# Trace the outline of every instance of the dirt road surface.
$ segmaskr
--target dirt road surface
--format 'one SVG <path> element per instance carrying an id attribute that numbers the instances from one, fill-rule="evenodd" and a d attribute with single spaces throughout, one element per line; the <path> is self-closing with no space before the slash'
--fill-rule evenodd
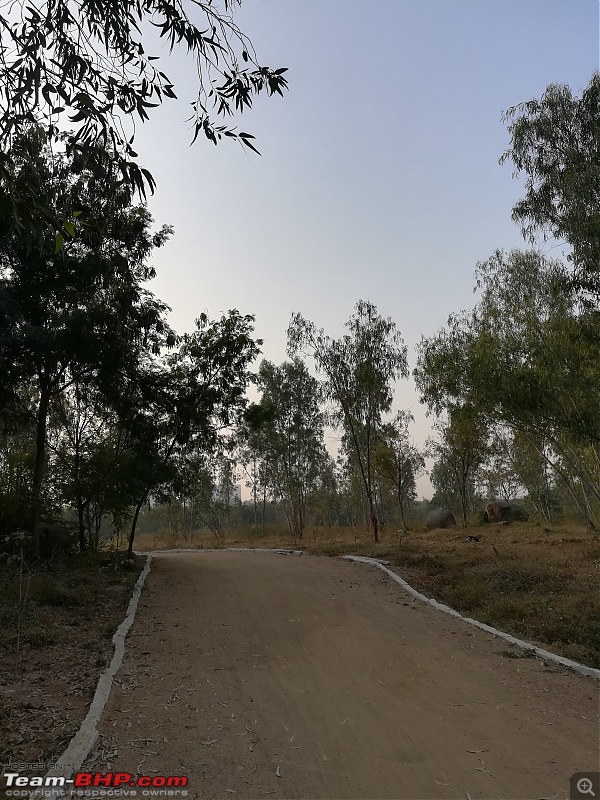
<path id="1" fill-rule="evenodd" d="M 156 555 L 128 642 L 126 656 L 101 724 L 102 739 L 89 766 L 148 775 L 188 775 L 189 798 L 338 798 L 466 800 L 568 798 L 571 774 L 598 768 L 599 711 L 598 682 L 531 659 L 506 657 L 506 643 L 415 600 L 376 568 L 335 559 L 258 553 L 222 553 Z"/>

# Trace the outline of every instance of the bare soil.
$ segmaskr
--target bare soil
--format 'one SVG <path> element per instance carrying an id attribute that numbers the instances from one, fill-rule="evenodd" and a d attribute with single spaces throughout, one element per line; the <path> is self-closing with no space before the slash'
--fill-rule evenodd
<path id="1" fill-rule="evenodd" d="M 134 583 L 144 563 L 140 557 L 135 568 L 124 571 L 113 554 L 99 554 L 95 557 L 81 556 L 56 564 L 25 571 L 22 583 L 21 626 L 18 644 L 17 639 L 19 602 L 18 575 L 5 572 L 0 575 L 0 767 L 11 766 L 23 775 L 42 775 L 64 750 L 86 716 L 99 678 L 114 654 L 112 637 L 124 617 Z"/>
<path id="2" fill-rule="evenodd" d="M 127 645 L 125 659 L 101 723 L 102 737 L 87 767 L 143 775 L 188 775 L 189 798 L 411 798 L 491 800 L 567 797 L 573 772 L 598 769 L 599 709 L 598 682 L 521 655 L 490 635 L 414 600 L 376 568 L 335 559 L 262 553 L 156 554 Z"/>
<path id="3" fill-rule="evenodd" d="M 233 527 L 225 532 L 225 547 L 300 547 L 314 554 L 332 556 L 349 553 L 389 559 L 413 587 L 463 613 L 526 640 L 538 643 L 558 654 L 600 669 L 600 539 L 575 520 L 564 520 L 548 526 L 533 520 L 508 526 L 471 524 L 466 528 L 426 531 L 417 523 L 399 539 L 392 523 L 381 529 L 381 541 L 375 545 L 372 534 L 363 529 L 338 527 L 306 529 L 303 542 L 294 541 L 285 525 L 266 525 L 264 533 L 243 526 Z M 155 550 L 180 547 L 215 547 L 214 537 L 206 530 L 187 538 L 166 533 L 153 536 L 142 533 L 136 545 L 142 549 Z"/>

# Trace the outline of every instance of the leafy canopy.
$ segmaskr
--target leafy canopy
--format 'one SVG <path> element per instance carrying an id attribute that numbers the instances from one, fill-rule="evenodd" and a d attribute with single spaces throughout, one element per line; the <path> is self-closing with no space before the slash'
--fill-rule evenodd
<path id="1" fill-rule="evenodd" d="M 249 38 L 238 28 L 233 15 L 239 0 L 82 0 L 20 0 L 0 14 L 0 149 L 5 149 L 14 136 L 33 123 L 43 123 L 52 139 L 68 119 L 79 126 L 69 138 L 69 146 L 86 159 L 91 147 L 108 148 L 119 154 L 119 166 L 123 180 L 144 195 L 146 184 L 153 190 L 153 176 L 135 162 L 134 142 L 136 121 L 147 121 L 150 109 L 175 96 L 174 82 L 159 68 L 165 56 L 151 55 L 150 48 L 160 51 L 166 41 L 169 54 L 181 45 L 194 60 L 197 76 L 197 93 L 191 105 L 194 140 L 202 133 L 215 144 L 225 135 L 256 151 L 251 135 L 223 122 L 235 112 L 250 108 L 257 93 L 282 94 L 287 85 L 284 68 L 274 69 L 260 64 Z M 17 207 L 11 209 L 6 196 L 0 199 L 1 212 L 12 211 L 11 221 L 17 228 L 37 235 L 44 224 L 56 225 L 49 207 L 23 196 Z M 0 176 L 7 177 L 5 156 L 0 157 Z"/>
<path id="2" fill-rule="evenodd" d="M 534 243 L 536 234 L 567 242 L 573 250 L 570 257 L 581 286 L 585 288 L 594 276 L 596 288 L 600 263 L 600 73 L 595 73 L 580 98 L 574 96 L 568 86 L 550 84 L 540 100 L 534 99 L 509 109 L 505 115 L 512 143 L 501 159 L 501 164 L 510 159 L 515 167 L 515 175 L 526 173 L 526 195 L 513 207 L 513 220 L 521 226 L 524 235 Z"/>
<path id="3" fill-rule="evenodd" d="M 393 382 L 398 379 L 408 377 L 407 349 L 393 319 L 380 316 L 375 305 L 367 301 L 359 300 L 354 313 L 345 324 L 348 333 L 335 340 L 297 313 L 293 315 L 288 330 L 288 352 L 293 356 L 305 347 L 312 353 L 318 370 L 326 376 L 324 386 L 325 394 L 334 406 L 333 422 L 343 428 L 358 465 L 370 511 L 370 522 L 376 542 L 378 539 L 378 521 L 374 501 L 373 483 L 374 473 L 374 453 L 383 414 L 390 410 L 393 398 Z"/>

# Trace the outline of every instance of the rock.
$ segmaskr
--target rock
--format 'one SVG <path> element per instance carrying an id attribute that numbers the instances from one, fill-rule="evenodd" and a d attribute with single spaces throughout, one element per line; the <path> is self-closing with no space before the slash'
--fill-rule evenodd
<path id="1" fill-rule="evenodd" d="M 76 546 L 76 537 L 73 527 L 66 523 L 62 524 L 46 523 L 42 522 L 40 529 L 40 551 L 43 559 L 49 560 L 56 556 L 62 556 L 70 554 Z"/>
<path id="2" fill-rule="evenodd" d="M 515 521 L 526 521 L 529 516 L 526 510 L 521 506 L 517 504 L 498 501 L 494 501 L 486 504 L 484 516 L 488 522 L 505 523 L 509 523 Z"/>
<path id="3" fill-rule="evenodd" d="M 457 524 L 454 515 L 450 509 L 435 509 L 426 517 L 425 524 L 426 530 L 441 529 L 447 529 L 451 527 L 456 527 Z"/>

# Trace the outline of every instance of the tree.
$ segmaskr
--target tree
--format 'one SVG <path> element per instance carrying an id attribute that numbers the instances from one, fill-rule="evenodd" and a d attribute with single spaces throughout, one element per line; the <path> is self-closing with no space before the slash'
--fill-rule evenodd
<path id="1" fill-rule="evenodd" d="M 128 497 L 124 489 L 128 481 L 127 471 L 129 466 L 125 445 L 124 429 L 115 413 L 95 386 L 76 379 L 55 398 L 50 410 L 48 448 L 54 456 L 49 467 L 50 479 L 57 483 L 62 506 L 69 505 L 76 513 L 80 550 L 98 549 L 100 529 L 104 518 L 109 513 L 116 529 L 121 527 L 128 516 Z"/>
<path id="2" fill-rule="evenodd" d="M 282 94 L 286 85 L 285 68 L 275 69 L 260 65 L 251 42 L 235 23 L 233 12 L 242 0 L 180 2 L 176 0 L 73 0 L 35 0 L 14 3 L 9 13 L 0 15 L 0 146 L 5 146 L 29 124 L 43 122 L 50 138 L 58 137 L 59 123 L 68 113 L 70 122 L 80 124 L 75 133 L 68 135 L 67 146 L 80 163 L 88 163 L 101 151 L 112 148 L 125 183 L 145 194 L 145 184 L 155 187 L 151 174 L 138 166 L 134 149 L 135 120 L 148 120 L 148 110 L 175 96 L 174 84 L 160 68 L 160 57 L 149 54 L 166 42 L 170 53 L 181 45 L 195 58 L 197 71 L 197 94 L 191 106 L 195 140 L 201 132 L 215 144 L 225 135 L 256 151 L 251 135 L 226 124 L 217 124 L 211 114 L 222 118 L 251 107 L 257 93 Z M 4 224 L 39 239 L 47 228 L 63 228 L 65 219 L 35 191 L 37 186 L 30 181 L 21 182 L 7 168 L 6 155 L 0 161 L 0 177 L 6 185 L 0 195 L 0 208 Z M 160 35 L 152 39 L 152 28 Z"/>
<path id="3" fill-rule="evenodd" d="M 510 159 L 515 167 L 515 174 L 526 173 L 526 196 L 514 206 L 512 218 L 521 226 L 524 235 L 534 242 L 536 233 L 567 242 L 573 250 L 569 257 L 575 268 L 575 287 L 592 290 L 597 294 L 600 262 L 600 73 L 596 72 L 580 98 L 574 97 L 568 86 L 550 85 L 540 100 L 531 100 L 508 110 L 504 118 L 510 123 L 511 147 L 502 155 L 501 164 Z"/>
<path id="4" fill-rule="evenodd" d="M 225 442 L 222 449 L 210 454 L 202 454 L 188 473 L 190 479 L 187 484 L 183 500 L 187 499 L 193 510 L 192 520 L 196 520 L 210 529 L 218 543 L 222 543 L 224 539 L 225 527 L 229 518 L 232 502 L 234 465 L 225 454 Z"/>
<path id="5" fill-rule="evenodd" d="M 336 521 L 339 525 L 341 508 L 340 497 L 338 490 L 338 480 L 335 461 L 326 452 L 323 459 L 319 464 L 319 472 L 316 483 L 309 494 L 307 504 L 312 522 L 315 527 L 327 525 L 329 528 Z"/>
<path id="6" fill-rule="evenodd" d="M 0 421 L 0 536 L 4 538 L 18 530 L 26 530 L 30 523 L 30 508 L 31 480 L 35 455 L 28 427 L 23 420 L 9 419 L 5 414 Z"/>
<path id="7" fill-rule="evenodd" d="M 260 405 L 267 413 L 263 415 L 262 442 L 271 464 L 269 483 L 272 496 L 283 502 L 291 532 L 295 539 L 302 540 L 306 521 L 307 497 L 318 487 L 323 468 L 328 460 L 323 438 L 324 416 L 320 409 L 320 388 L 315 378 L 311 376 L 302 360 L 295 357 L 292 362 L 285 362 L 279 366 L 265 360 L 261 363 L 257 379 L 257 385 L 262 394 Z"/>
<path id="8" fill-rule="evenodd" d="M 245 411 L 237 428 L 237 461 L 241 466 L 246 478 L 246 486 L 252 491 L 254 518 L 254 525 L 258 525 L 258 494 L 262 493 L 261 514 L 261 524 L 264 533 L 266 504 L 270 479 L 272 455 L 268 443 L 268 429 L 272 422 L 276 409 L 271 405 L 252 403 Z"/>
<path id="9" fill-rule="evenodd" d="M 337 340 L 329 337 L 299 314 L 293 314 L 288 331 L 288 352 L 293 356 L 303 347 L 308 347 L 314 357 L 318 370 L 325 375 L 325 393 L 335 406 L 334 422 L 343 428 L 355 455 L 364 488 L 369 511 L 369 522 L 375 541 L 379 541 L 374 491 L 374 453 L 383 414 L 390 409 L 393 397 L 391 383 L 401 377 L 408 377 L 407 350 L 392 318 L 382 318 L 372 303 L 359 300 L 355 311 L 346 324 L 349 333 Z"/>
<path id="10" fill-rule="evenodd" d="M 130 205 L 131 194 L 120 183 L 109 153 L 103 161 L 108 171 L 83 170 L 77 174 L 72 171 L 72 162 L 62 153 L 53 153 L 37 129 L 17 139 L 10 153 L 12 170 L 27 169 L 52 203 L 58 215 L 67 216 L 74 204 L 85 211 L 87 218 L 98 223 L 82 229 L 79 235 L 58 251 L 52 235 L 46 234 L 42 250 L 32 250 L 16 232 L 5 231 L 0 243 L 0 407 L 19 411 L 34 427 L 35 453 L 31 497 L 31 528 L 34 554 L 39 555 L 39 531 L 42 491 L 47 459 L 47 425 L 51 406 L 73 382 L 94 382 L 100 391 L 117 398 L 119 389 L 126 395 L 127 384 L 143 352 L 157 352 L 171 340 L 172 333 L 162 318 L 167 307 L 141 286 L 154 274 L 146 262 L 154 247 L 162 245 L 171 232 L 168 226 L 153 234 L 151 217 L 146 208 Z"/>
<path id="11" fill-rule="evenodd" d="M 568 274 L 563 264 L 543 258 L 539 253 L 513 251 L 509 255 L 499 252 L 477 267 L 477 286 L 483 294 L 473 312 L 450 317 L 447 328 L 432 338 L 421 342 L 415 379 L 423 394 L 423 399 L 434 411 L 462 404 L 472 405 L 491 426 L 503 426 L 525 438 L 552 470 L 576 503 L 577 494 L 581 494 L 580 508 L 592 526 L 596 524 L 584 496 L 600 501 L 600 423 L 597 412 L 597 397 L 600 390 L 600 339 L 597 335 L 599 316 L 595 309 L 579 303 L 577 287 L 566 279 Z"/>
<path id="12" fill-rule="evenodd" d="M 168 493 L 177 475 L 176 463 L 188 455 L 193 458 L 214 453 L 220 442 L 219 433 L 235 424 L 248 402 L 245 394 L 250 378 L 247 366 L 257 357 L 262 340 L 251 339 L 254 317 L 240 315 L 237 310 L 231 310 L 218 320 L 212 322 L 204 312 L 196 321 L 196 331 L 182 336 L 177 351 L 166 356 L 162 364 L 153 365 L 140 375 L 137 387 L 129 397 L 128 428 L 136 465 L 132 472 L 132 494 L 134 509 L 129 538 L 128 552 L 132 557 L 135 532 L 140 510 L 151 494 Z"/>
<path id="13" fill-rule="evenodd" d="M 435 508 L 441 508 L 456 509 L 460 507 L 461 503 L 460 495 L 457 487 L 455 475 L 451 467 L 446 461 L 443 454 L 437 454 L 437 458 L 429 474 L 434 493 L 431 499 L 431 505 Z"/>
<path id="14" fill-rule="evenodd" d="M 541 436 L 521 430 L 513 433 L 508 452 L 513 464 L 514 468 L 527 491 L 529 500 L 535 509 L 547 523 L 551 522 L 554 509 L 552 500 L 555 483 L 553 476 L 553 463 L 547 442 Z"/>
<path id="15" fill-rule="evenodd" d="M 500 499 L 507 502 L 513 499 L 524 484 L 515 467 L 513 455 L 513 440 L 510 430 L 498 425 L 493 431 L 488 446 L 488 456 L 485 463 L 480 470 L 481 487 L 485 497 L 491 500 Z"/>
<path id="16" fill-rule="evenodd" d="M 343 430 L 341 438 L 337 462 L 339 477 L 338 484 L 346 518 L 353 528 L 363 524 L 370 528 L 370 516 L 364 481 L 361 474 L 355 450 L 347 433 Z"/>
<path id="17" fill-rule="evenodd" d="M 377 474 L 393 488 L 398 504 L 402 526 L 407 529 L 406 511 L 408 507 L 416 498 L 416 480 L 425 472 L 425 461 L 423 456 L 410 440 L 408 432 L 409 424 L 415 420 L 410 412 L 398 411 L 392 422 L 383 425 L 381 430 L 380 441 L 377 447 L 375 457 L 375 469 Z"/>
<path id="18" fill-rule="evenodd" d="M 451 474 L 459 497 L 464 525 L 467 526 L 467 515 L 473 504 L 475 485 L 478 471 L 487 456 L 487 447 L 488 431 L 481 415 L 472 407 L 466 406 L 456 406 L 450 409 L 448 424 L 444 426 L 438 423 L 436 427 L 440 435 L 440 440 L 429 439 L 429 455 L 438 458 Z"/>

